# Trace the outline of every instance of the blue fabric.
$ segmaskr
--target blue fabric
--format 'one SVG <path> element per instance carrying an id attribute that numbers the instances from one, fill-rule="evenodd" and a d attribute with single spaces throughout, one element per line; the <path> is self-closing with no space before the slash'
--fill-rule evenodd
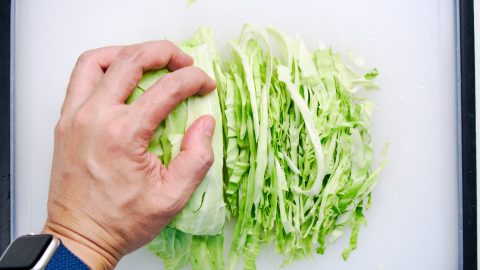
<path id="1" fill-rule="evenodd" d="M 89 270 L 89 267 L 75 255 L 69 250 L 60 242 L 59 246 L 53 255 L 46 268 L 46 270 L 63 270 L 67 269 L 72 270 Z"/>

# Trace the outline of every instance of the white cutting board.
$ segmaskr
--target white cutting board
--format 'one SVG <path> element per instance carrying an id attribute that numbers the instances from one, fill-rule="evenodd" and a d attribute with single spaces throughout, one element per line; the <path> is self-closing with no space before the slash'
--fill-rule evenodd
<path id="1" fill-rule="evenodd" d="M 113 44 L 127 44 L 146 40 L 167 38 L 177 42 L 188 38 L 199 25 L 213 26 L 218 44 L 224 44 L 236 36 L 244 22 L 276 26 L 291 34 L 300 34 L 311 48 L 316 47 L 319 40 L 340 50 L 348 48 L 366 59 L 368 65 L 376 67 L 382 72 L 378 79 L 383 90 L 371 95 L 377 106 L 373 119 L 372 130 L 375 148 L 378 154 L 386 141 L 390 144 L 388 156 L 389 164 L 381 174 L 381 181 L 373 193 L 373 205 L 367 213 L 368 224 L 360 230 L 359 246 L 346 263 L 341 260 L 341 249 L 347 245 L 346 236 L 328 248 L 325 255 L 291 264 L 284 269 L 457 269 L 458 222 L 457 197 L 457 163 L 455 57 L 455 8 L 454 1 L 430 0 L 407 0 L 389 1 L 371 0 L 313 1 L 277 0 L 246 1 L 200 0 L 189 8 L 184 0 L 106 1 L 18 0 L 16 8 L 15 85 L 15 170 L 15 235 L 40 231 L 46 216 L 46 207 L 53 143 L 53 128 L 56 123 L 71 69 L 78 55 L 87 49 Z M 120 261 L 118 269 L 163 269 L 162 263 L 144 248 Z M 279 258 L 270 252 L 262 254 L 258 261 L 258 269 L 278 269 Z M 220 50 L 228 51 L 224 45 Z"/>

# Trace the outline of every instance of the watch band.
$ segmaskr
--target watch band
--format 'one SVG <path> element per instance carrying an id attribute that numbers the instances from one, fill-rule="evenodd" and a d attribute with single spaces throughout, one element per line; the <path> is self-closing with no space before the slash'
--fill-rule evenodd
<path id="1" fill-rule="evenodd" d="M 61 242 L 47 265 L 46 270 L 58 270 L 62 269 L 77 270 L 89 270 L 90 268 L 81 260 L 67 248 Z"/>

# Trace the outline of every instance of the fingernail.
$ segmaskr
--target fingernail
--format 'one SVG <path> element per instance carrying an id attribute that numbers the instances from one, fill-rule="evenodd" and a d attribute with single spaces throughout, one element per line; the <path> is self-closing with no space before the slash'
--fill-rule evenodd
<path id="1" fill-rule="evenodd" d="M 212 116 L 208 116 L 204 118 L 202 129 L 203 127 L 203 133 L 210 138 L 214 137 L 213 136 L 214 131 L 215 127 L 215 120 Z"/>

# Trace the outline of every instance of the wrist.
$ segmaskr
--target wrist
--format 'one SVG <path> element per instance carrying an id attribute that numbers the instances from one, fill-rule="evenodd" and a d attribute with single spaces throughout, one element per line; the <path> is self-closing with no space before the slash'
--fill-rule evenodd
<path id="1" fill-rule="evenodd" d="M 113 269 L 118 262 L 120 258 L 106 251 L 93 241 L 63 226 L 47 222 L 41 232 L 45 234 L 50 234 L 60 239 L 65 247 L 66 247 L 79 258 L 91 269 Z"/>

